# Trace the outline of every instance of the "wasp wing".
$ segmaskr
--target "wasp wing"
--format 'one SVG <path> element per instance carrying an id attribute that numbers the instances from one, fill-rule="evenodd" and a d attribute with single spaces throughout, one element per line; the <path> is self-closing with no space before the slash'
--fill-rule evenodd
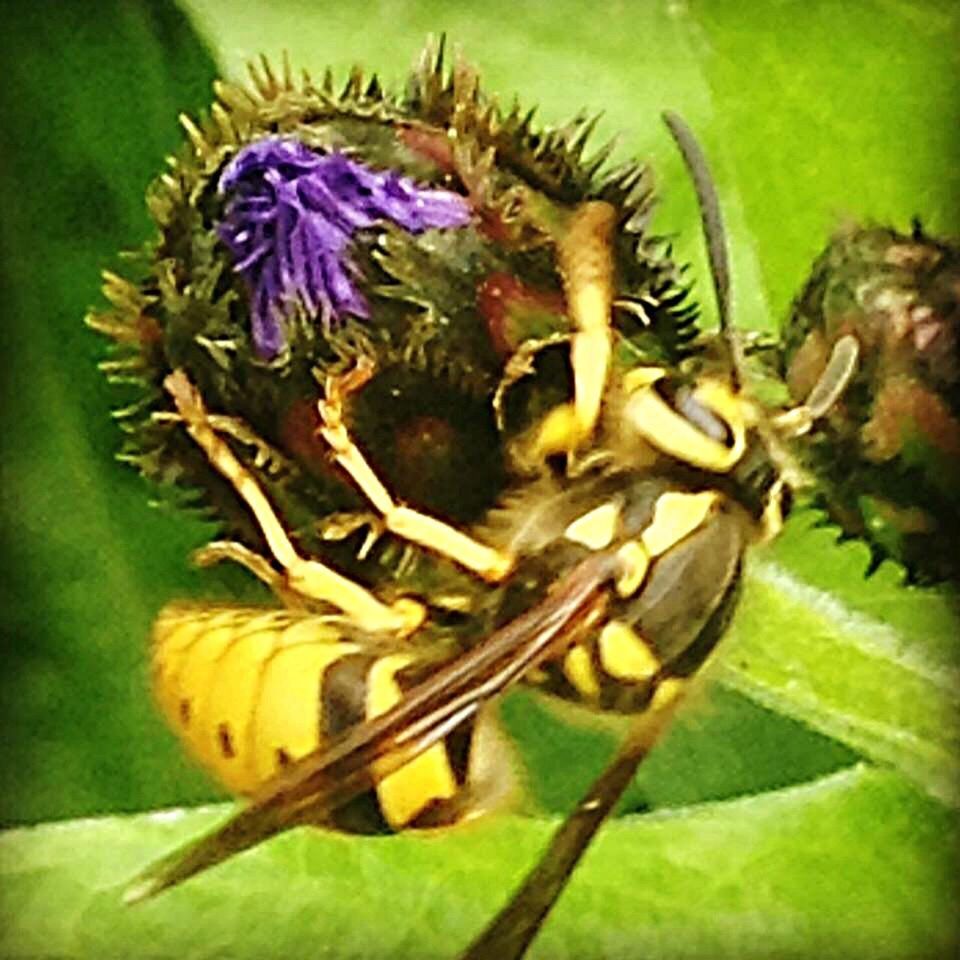
<path id="1" fill-rule="evenodd" d="M 321 822 L 334 811 L 417 757 L 475 713 L 484 702 L 507 688 L 550 655 L 557 646 L 569 644 L 581 630 L 589 626 L 603 600 L 605 584 L 616 574 L 617 562 L 613 551 L 591 555 L 553 584 L 544 599 L 491 634 L 483 642 L 442 667 L 409 691 L 394 708 L 349 730 L 323 748 L 295 762 L 254 797 L 250 804 L 208 835 L 150 866 L 126 891 L 125 901 L 134 902 L 151 897 L 293 826 Z"/>
<path id="2" fill-rule="evenodd" d="M 565 888 L 568 880 L 596 834 L 630 783 L 636 771 L 658 739 L 664 727 L 668 724 L 679 701 L 683 685 L 683 681 L 667 681 L 675 685 L 660 687 L 664 692 L 646 712 L 634 719 L 629 732 L 613 760 L 592 785 L 581 801 L 554 834 L 540 859 L 504 907 L 461 956 L 459 960 L 518 960 L 524 955 Z"/>

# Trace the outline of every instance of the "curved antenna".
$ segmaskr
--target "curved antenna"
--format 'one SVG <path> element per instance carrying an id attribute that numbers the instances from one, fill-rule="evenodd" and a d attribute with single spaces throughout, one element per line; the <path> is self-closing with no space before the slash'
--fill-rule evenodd
<path id="1" fill-rule="evenodd" d="M 730 277 L 728 248 L 721 210 L 715 186 L 705 155 L 691 129 L 679 115 L 671 111 L 664 111 L 662 118 L 681 153 L 696 190 L 717 304 L 721 331 L 725 333 L 729 326 L 730 302 Z"/>
<path id="2" fill-rule="evenodd" d="M 662 117 L 683 158 L 695 187 L 717 305 L 721 335 L 727 345 L 736 387 L 740 385 L 742 363 L 740 346 L 734 334 L 730 320 L 730 273 L 728 247 L 722 214 L 714 182 L 703 150 L 690 128 L 679 115 L 671 111 L 664 111 Z"/>

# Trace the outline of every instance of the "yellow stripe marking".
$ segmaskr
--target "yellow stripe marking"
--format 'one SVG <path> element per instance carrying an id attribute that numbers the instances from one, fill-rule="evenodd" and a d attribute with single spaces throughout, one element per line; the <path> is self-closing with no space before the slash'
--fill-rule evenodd
<path id="1" fill-rule="evenodd" d="M 549 412 L 537 426 L 528 456 L 533 463 L 539 462 L 549 456 L 570 451 L 576 448 L 582 438 L 576 411 L 573 404 L 562 404 Z"/>
<path id="2" fill-rule="evenodd" d="M 278 751 L 282 750 L 293 760 L 301 758 L 321 746 L 321 688 L 325 671 L 340 659 L 361 649 L 357 644 L 340 641 L 332 627 L 316 621 L 305 621 L 286 630 L 280 639 L 281 646 L 267 662 L 264 668 L 258 702 L 252 719 L 254 767 L 258 785 L 276 774 L 278 769 Z"/>
<path id="3" fill-rule="evenodd" d="M 685 680 L 678 678 L 668 678 L 658 685 L 647 709 L 653 714 L 673 705 L 682 694 L 687 684 Z"/>
<path id="4" fill-rule="evenodd" d="M 208 629 L 208 622 L 202 610 L 176 604 L 170 604 L 163 608 L 155 620 L 152 628 L 151 649 L 153 664 L 155 670 L 169 676 L 175 675 L 180 659 L 202 630 Z"/>
<path id="5" fill-rule="evenodd" d="M 589 652 L 582 646 L 576 645 L 571 648 L 564 658 L 562 667 L 564 675 L 574 688 L 585 697 L 594 698 L 599 696 L 600 688 L 594 670 Z"/>
<path id="6" fill-rule="evenodd" d="M 744 406 L 726 386 L 715 381 L 703 382 L 694 393 L 694 398 L 723 419 L 733 433 L 733 442 L 729 447 L 705 434 L 697 427 L 667 404 L 653 388 L 651 368 L 642 368 L 633 379 L 629 373 L 624 379 L 630 396 L 625 408 L 624 418 L 655 448 L 684 462 L 715 472 L 727 472 L 740 461 L 746 447 L 746 426 L 743 415 Z"/>
<path id="7" fill-rule="evenodd" d="M 629 394 L 633 394 L 654 384 L 665 377 L 666 373 L 665 368 L 640 366 L 632 369 L 623 376 L 622 380 L 625 391 Z"/>
<path id="8" fill-rule="evenodd" d="M 432 801 L 452 798 L 458 789 L 444 743 L 436 744 L 412 761 L 380 781 L 376 788 L 381 809 L 388 824 L 394 829 L 400 829 L 411 823 Z M 376 717 L 393 707 L 402 697 L 402 692 L 396 680 L 396 673 L 412 662 L 414 658 L 406 654 L 395 654 L 381 658 L 374 663 L 367 678 L 367 718 Z"/>
<path id="9" fill-rule="evenodd" d="M 631 681 L 647 680 L 656 675 L 661 665 L 647 643 L 632 629 L 625 623 L 618 621 L 611 621 L 604 626 L 598 642 L 601 663 L 606 673 L 618 680 Z"/>
<path id="10" fill-rule="evenodd" d="M 207 753 L 209 765 L 220 781 L 235 793 L 247 794 L 253 791 L 259 782 L 255 772 L 252 723 L 256 700 L 261 688 L 261 677 L 265 662 L 277 645 L 280 632 L 265 628 L 237 639 L 224 653 L 212 678 L 211 688 L 203 712 Z M 221 745 L 221 729 L 227 731 L 232 747 L 232 755 L 225 755 Z"/>
<path id="11" fill-rule="evenodd" d="M 651 558 L 641 541 L 628 541 L 617 552 L 617 558 L 621 565 L 621 570 L 615 581 L 615 588 L 619 596 L 624 598 L 634 595 L 645 580 Z"/>
<path id="12" fill-rule="evenodd" d="M 209 748 L 211 728 L 215 731 L 218 721 L 212 718 L 207 709 L 207 703 L 218 671 L 221 658 L 236 641 L 236 621 L 224 625 L 207 629 L 190 648 L 182 663 L 176 682 L 171 685 L 171 701 L 177 707 L 182 699 L 190 702 L 191 720 L 187 729 L 183 730 L 175 713 L 169 716 L 174 729 L 180 729 L 185 743 L 196 758 L 209 770 L 214 771 L 216 767 Z"/>
<path id="13" fill-rule="evenodd" d="M 608 546 L 615 536 L 621 512 L 620 506 L 613 502 L 607 502 L 587 512 L 569 524 L 564 533 L 566 539 L 583 545 L 592 550 L 600 550 Z"/>
<path id="14" fill-rule="evenodd" d="M 152 686 L 157 702 L 172 728 L 179 732 L 183 726 L 180 713 L 180 702 L 181 698 L 178 680 L 185 661 L 194 644 L 207 628 L 203 619 L 195 615 L 191 616 L 182 608 L 166 607 L 154 623 L 152 643 Z"/>
<path id="15" fill-rule="evenodd" d="M 671 492 L 664 493 L 656 503 L 653 521 L 642 533 L 642 542 L 651 557 L 659 556 L 701 526 L 720 498 L 720 494 L 714 490 L 694 494 Z"/>

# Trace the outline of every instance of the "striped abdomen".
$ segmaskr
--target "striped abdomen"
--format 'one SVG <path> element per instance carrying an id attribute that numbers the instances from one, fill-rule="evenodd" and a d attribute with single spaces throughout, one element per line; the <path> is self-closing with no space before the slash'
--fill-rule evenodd
<path id="1" fill-rule="evenodd" d="M 249 796 L 290 762 L 318 749 L 331 737 L 389 709 L 403 697 L 403 670 L 417 661 L 415 651 L 376 653 L 347 636 L 342 624 L 323 617 L 279 609 L 232 606 L 219 607 L 179 603 L 163 609 L 153 629 L 153 673 L 155 694 L 165 715 L 196 759 L 233 792 Z M 473 728 L 466 725 L 398 771 L 384 778 L 374 790 L 337 811 L 333 826 L 367 833 L 431 823 L 453 804 L 466 779 Z"/>

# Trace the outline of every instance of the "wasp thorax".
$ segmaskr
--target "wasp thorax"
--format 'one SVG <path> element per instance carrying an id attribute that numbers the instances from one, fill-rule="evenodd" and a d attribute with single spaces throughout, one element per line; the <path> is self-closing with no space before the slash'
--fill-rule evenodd
<path id="1" fill-rule="evenodd" d="M 549 492 L 545 485 L 499 521 L 513 531 L 503 538 L 522 559 L 503 596 L 507 611 L 525 604 L 556 577 L 558 569 L 569 569 L 590 554 L 608 554 L 615 559 L 604 621 L 558 656 L 544 664 L 535 678 L 540 687 L 563 698 L 581 701 L 603 710 L 631 713 L 646 708 L 663 682 L 693 672 L 709 654 L 723 630 L 736 595 L 742 549 L 750 538 L 754 520 L 717 490 L 685 486 L 679 479 L 649 471 L 610 473 L 602 470 Z"/>

